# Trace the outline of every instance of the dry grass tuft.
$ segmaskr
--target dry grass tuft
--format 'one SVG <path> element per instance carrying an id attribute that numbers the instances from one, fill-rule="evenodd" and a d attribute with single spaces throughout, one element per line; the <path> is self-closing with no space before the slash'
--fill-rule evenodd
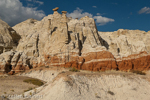
<path id="1" fill-rule="evenodd" d="M 31 79 L 27 79 L 23 80 L 23 82 L 30 83 L 38 86 L 42 86 L 44 84 L 41 80 L 30 78 Z"/>

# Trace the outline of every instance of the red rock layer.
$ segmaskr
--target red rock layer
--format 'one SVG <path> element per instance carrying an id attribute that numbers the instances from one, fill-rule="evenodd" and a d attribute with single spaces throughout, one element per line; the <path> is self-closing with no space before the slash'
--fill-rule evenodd
<path id="1" fill-rule="evenodd" d="M 149 56 L 146 52 L 142 52 L 138 54 L 131 55 L 127 57 L 122 57 L 124 58 L 118 59 L 116 60 L 112 54 L 113 53 L 111 53 L 107 51 L 101 51 L 99 52 L 90 52 L 86 54 L 82 55 L 84 56 L 79 56 L 69 55 L 71 59 L 65 56 L 63 56 L 64 59 L 61 58 L 57 55 L 56 55 L 52 57 L 47 55 L 45 58 L 46 66 L 51 66 L 68 67 L 74 67 L 78 69 L 94 71 L 98 71 L 115 70 L 128 71 L 133 70 L 137 70 L 141 71 L 150 70 L 150 54 Z"/>
<path id="2" fill-rule="evenodd" d="M 127 57 L 121 58 L 123 59 L 119 61 L 119 58 L 117 61 L 118 69 L 122 71 L 126 71 L 135 70 L 143 71 L 150 70 L 150 55 L 149 55 L 145 52 L 141 52 L 141 53 L 133 55 L 131 55 Z"/>
<path id="3" fill-rule="evenodd" d="M 117 65 L 114 57 L 110 52 L 106 51 L 102 51 L 100 52 L 92 52 L 85 54 L 83 55 L 85 56 L 80 56 L 68 55 L 70 56 L 68 59 L 68 56 L 63 56 L 64 59 L 60 58 L 59 57 L 58 55 L 51 57 L 47 55 L 45 57 L 45 61 L 48 66 L 53 65 L 51 66 L 67 67 L 74 67 L 78 69 L 88 70 L 93 71 L 98 71 L 103 70 L 101 71 L 109 70 L 113 70 L 111 69 L 115 70 L 117 69 Z"/>
<path id="4" fill-rule="evenodd" d="M 146 52 L 142 52 L 138 54 L 131 55 L 127 57 L 124 57 L 119 59 L 115 59 L 111 52 L 105 51 L 100 51 L 98 52 L 91 52 L 84 54 L 81 56 L 77 56 L 77 54 L 76 53 L 72 53 L 67 55 L 64 54 L 60 55 L 49 56 L 51 55 L 45 55 L 45 60 L 40 63 L 37 63 L 36 59 L 34 63 L 34 61 L 33 59 L 32 66 L 34 68 L 35 68 L 39 66 L 51 66 L 66 67 L 66 68 L 70 67 L 74 67 L 78 69 L 94 71 L 98 71 L 115 70 L 128 71 L 132 70 L 136 70 L 143 71 L 150 70 L 150 54 L 149 56 Z M 28 70 L 32 67 L 31 66 L 25 65 L 24 65 L 22 61 L 18 62 L 17 65 L 13 66 L 12 65 L 12 69 L 10 68 L 11 66 L 9 63 L 0 63 L 0 70 L 10 74 L 12 74 L 27 70 Z"/>

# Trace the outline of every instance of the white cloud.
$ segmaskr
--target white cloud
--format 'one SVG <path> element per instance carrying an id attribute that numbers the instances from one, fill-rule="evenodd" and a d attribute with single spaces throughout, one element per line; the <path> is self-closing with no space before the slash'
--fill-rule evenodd
<path id="1" fill-rule="evenodd" d="M 98 23 L 100 25 L 104 25 L 110 22 L 114 22 L 116 20 L 109 18 L 100 16 L 100 13 L 97 13 L 97 16 L 93 16 L 93 14 L 87 12 L 83 12 L 83 10 L 78 7 L 76 7 L 78 8 L 71 13 L 67 13 L 67 16 L 70 17 L 75 18 L 79 18 L 79 19 L 85 16 L 90 16 L 88 17 L 93 18 L 97 21 L 95 22 Z"/>
<path id="2" fill-rule="evenodd" d="M 143 8 L 137 13 L 142 14 L 143 13 L 150 14 L 150 8 L 149 7 L 145 7 Z"/>
<path id="3" fill-rule="evenodd" d="M 45 15 L 44 11 L 40 10 L 37 10 L 37 6 L 36 8 L 26 7 L 25 8 L 19 0 L 18 0 L 0 0 L 0 18 L 6 22 L 11 26 L 12 26 L 18 23 L 28 19 L 29 18 L 33 18 L 39 20 L 41 20 Z"/>
<path id="4" fill-rule="evenodd" d="M 97 8 L 97 6 L 92 6 L 93 8 Z"/>
<path id="5" fill-rule="evenodd" d="M 42 5 L 44 4 L 44 2 L 37 0 L 25 0 L 27 1 L 35 3 L 39 3 L 37 4 Z"/>
<path id="6" fill-rule="evenodd" d="M 99 23 L 100 27 L 102 25 L 104 25 L 109 22 L 114 22 L 115 20 L 110 18 L 99 16 L 95 16 L 92 18 L 96 19 L 96 23 Z"/>
<path id="7" fill-rule="evenodd" d="M 98 15 L 102 15 L 99 13 L 95 14 Z"/>
<path id="8" fill-rule="evenodd" d="M 45 3 L 37 0 L 34 0 L 34 2 L 39 4 L 42 5 Z"/>
<path id="9" fill-rule="evenodd" d="M 68 18 L 69 17 L 76 18 L 80 18 L 86 16 L 88 16 L 92 18 L 93 15 L 87 12 L 81 13 L 84 11 L 78 7 L 76 7 L 78 8 L 71 13 L 67 13 Z"/>

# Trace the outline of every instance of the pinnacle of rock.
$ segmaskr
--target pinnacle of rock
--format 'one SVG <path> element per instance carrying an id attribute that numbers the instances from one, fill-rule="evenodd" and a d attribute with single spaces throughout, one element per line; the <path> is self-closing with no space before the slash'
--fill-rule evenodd
<path id="1" fill-rule="evenodd" d="M 56 11 L 60 8 L 58 7 L 57 7 L 52 10 L 55 11 Z"/>
<path id="2" fill-rule="evenodd" d="M 66 11 L 62 11 L 62 14 L 66 14 L 68 12 Z"/>
<path id="3" fill-rule="evenodd" d="M 132 70 L 134 68 L 137 70 L 150 70 L 150 65 L 145 66 L 143 63 L 149 63 L 150 55 L 147 53 L 150 53 L 150 45 L 149 47 L 150 39 L 150 32 L 146 33 L 145 31 L 133 30 L 119 30 L 114 32 L 102 33 L 98 33 L 96 25 L 94 19 L 87 16 L 81 18 L 80 20 L 69 18 L 66 15 L 67 11 L 62 11 L 62 14 L 60 14 L 56 11 L 60 8 L 57 7 L 53 9 L 54 13 L 48 16 L 44 17 L 41 21 L 37 21 L 33 19 L 30 19 L 19 24 L 13 27 L 13 30 L 7 25 L 4 26 L 2 21 L 0 21 L 1 30 L 3 34 L 0 34 L 0 53 L 3 53 L 3 51 L 9 51 L 12 42 L 16 42 L 17 46 L 16 52 L 4 53 L 4 55 L 0 55 L 0 66 L 8 67 L 5 62 L 10 61 L 9 65 L 11 65 L 14 67 L 14 71 L 20 69 L 21 64 L 24 64 L 23 68 L 26 69 L 31 68 L 31 66 L 35 66 L 33 68 L 40 66 L 48 66 L 52 65 L 68 67 L 74 67 L 79 69 L 97 71 L 104 70 L 102 71 L 109 70 L 113 70 L 118 69 L 123 71 Z M 21 35 L 21 39 L 19 42 L 16 38 L 17 33 Z M 134 58 L 139 57 L 139 58 L 132 61 L 130 56 L 134 55 Z M 141 65 L 138 64 L 139 60 L 142 61 Z M 30 59 L 30 64 L 26 62 Z M 127 61 L 124 60 L 128 60 L 127 64 L 123 63 Z M 8 35 L 2 35 L 8 32 Z M 12 37 L 13 39 L 9 39 L 8 37 Z M 7 44 L 6 47 L 2 45 Z M 4 60 L 7 56 L 9 58 Z M 6 28 L 9 31 L 5 31 Z M 130 33 L 136 33 L 134 34 L 128 34 Z M 48 61 L 50 63 L 44 63 Z M 61 48 L 61 53 L 59 52 Z"/>

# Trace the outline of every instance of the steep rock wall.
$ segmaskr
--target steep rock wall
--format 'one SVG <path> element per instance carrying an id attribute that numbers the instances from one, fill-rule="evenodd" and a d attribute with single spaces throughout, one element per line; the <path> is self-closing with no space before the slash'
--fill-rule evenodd
<path id="1" fill-rule="evenodd" d="M 73 19 L 66 16 L 67 11 L 62 11 L 62 15 L 57 12 L 58 9 L 54 9 L 54 13 L 45 17 L 41 21 L 37 21 L 33 19 L 29 19 L 13 27 L 21 36 L 21 41 L 20 39 L 19 44 L 17 47 L 16 52 L 11 52 L 14 54 L 10 58 L 8 64 L 6 59 L 5 61 L 5 55 L 11 55 L 7 53 L 3 55 L 0 55 L 0 62 L 4 67 L 0 69 L 6 69 L 9 67 L 11 71 L 10 73 L 18 72 L 32 68 L 35 68 L 41 66 L 49 66 L 70 67 L 74 67 L 78 69 L 81 69 L 94 71 L 117 70 L 129 71 L 130 70 L 137 70 L 144 71 L 150 69 L 149 61 L 149 53 L 150 49 L 149 44 L 149 38 L 150 32 L 146 32 L 137 30 L 125 30 L 121 29 L 117 31 L 113 32 L 98 32 L 95 23 L 94 19 L 90 18 L 86 16 L 80 19 Z"/>

